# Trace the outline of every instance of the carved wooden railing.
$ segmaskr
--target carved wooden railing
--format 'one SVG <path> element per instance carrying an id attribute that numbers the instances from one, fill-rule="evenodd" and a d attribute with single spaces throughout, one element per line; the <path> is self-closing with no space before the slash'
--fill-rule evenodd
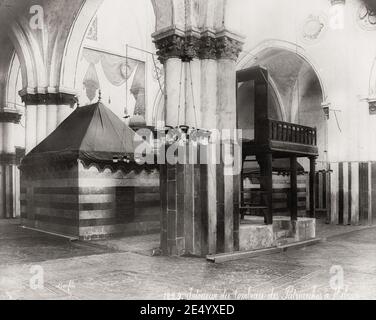
<path id="1" fill-rule="evenodd" d="M 296 124 L 290 123 L 274 120 L 268 119 L 269 125 L 268 124 L 269 129 L 269 139 L 277 141 L 315 146 L 317 145 L 317 132 L 316 128 L 313 128 Z"/>

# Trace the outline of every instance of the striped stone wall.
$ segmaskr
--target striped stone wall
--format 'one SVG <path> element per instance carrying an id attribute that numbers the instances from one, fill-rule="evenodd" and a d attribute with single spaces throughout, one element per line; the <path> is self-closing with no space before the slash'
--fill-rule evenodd
<path id="1" fill-rule="evenodd" d="M 103 169 L 92 166 L 87 168 L 80 161 L 69 167 L 56 167 L 48 169 L 23 172 L 21 178 L 21 191 L 22 225 L 51 232 L 78 237 L 85 240 L 92 240 L 117 235 L 129 235 L 160 232 L 159 172 L 155 171 L 137 173 L 133 171 L 126 173 L 119 170 L 113 173 L 109 168 Z"/>
<path id="2" fill-rule="evenodd" d="M 21 169 L 21 224 L 28 227 L 65 235 L 74 236 L 78 237 L 78 220 L 79 216 L 78 195 L 78 166 L 73 164 L 69 166 L 62 166 L 50 168 L 30 168 L 26 171 Z"/>
<path id="3" fill-rule="evenodd" d="M 279 175 L 275 173 L 273 176 L 273 216 L 290 216 L 289 202 L 290 190 L 290 176 Z M 298 214 L 301 218 L 307 216 L 307 211 L 309 207 L 309 183 L 309 179 L 308 175 L 298 175 Z M 251 201 L 256 204 L 260 204 L 260 198 L 261 196 L 257 194 L 257 191 L 260 191 L 260 186 L 259 179 L 258 175 L 248 175 L 244 180 L 244 191 L 252 191 L 254 197 Z M 250 194 L 245 194 L 245 199 L 249 199 Z"/>
<path id="4" fill-rule="evenodd" d="M 330 164 L 331 173 L 330 174 L 330 210 L 328 213 L 328 219 L 332 224 L 355 225 L 370 225 L 376 222 L 376 162 L 340 162 Z"/>
<path id="5" fill-rule="evenodd" d="M 330 173 L 326 171 L 322 170 L 316 173 L 315 188 L 315 197 L 316 211 L 316 215 L 320 216 L 321 217 L 327 216 L 327 212 L 330 212 L 330 177 Z"/>
<path id="6" fill-rule="evenodd" d="M 78 169 L 79 181 L 79 199 L 80 213 L 79 237 L 87 240 L 105 237 L 108 235 L 129 235 L 151 233 L 160 231 L 160 206 L 159 183 L 159 175 L 158 171 L 136 173 L 135 171 L 127 173 L 120 171 L 113 172 L 109 169 L 102 170 L 95 167 L 86 168 L 80 161 Z"/>

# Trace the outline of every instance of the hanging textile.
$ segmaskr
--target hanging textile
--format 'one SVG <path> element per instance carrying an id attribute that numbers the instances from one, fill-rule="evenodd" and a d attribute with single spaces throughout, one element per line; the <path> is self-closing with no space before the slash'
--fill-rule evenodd
<path id="1" fill-rule="evenodd" d="M 96 65 L 100 63 L 107 80 L 113 85 L 118 87 L 122 85 L 131 78 L 138 65 L 144 65 L 144 62 L 138 61 L 133 59 L 120 56 L 87 48 L 84 48 L 83 55 L 84 59 L 91 64 Z M 143 74 L 142 85 L 145 86 L 145 74 Z"/>
<path id="2" fill-rule="evenodd" d="M 95 67 L 93 63 L 91 63 L 86 73 L 83 83 L 84 86 L 86 91 L 86 95 L 91 103 L 96 96 L 97 91 L 100 87 L 98 76 Z"/>
<path id="3" fill-rule="evenodd" d="M 128 82 L 129 93 L 134 97 L 134 115 L 139 115 L 145 117 L 145 68 L 145 62 L 93 49 L 88 48 L 84 48 L 83 53 L 83 57 L 89 64 L 83 84 L 86 90 L 86 94 L 91 103 L 96 96 L 97 91 L 101 86 L 100 82 L 104 80 L 104 79 L 99 80 L 98 74 L 99 70 L 98 67 L 101 67 L 106 80 L 112 85 L 116 87 L 120 87 L 124 85 Z"/>
<path id="4" fill-rule="evenodd" d="M 130 91 L 134 97 L 136 101 L 135 107 L 134 110 L 134 114 L 137 115 L 145 116 L 145 83 L 144 85 L 145 77 L 145 64 L 138 64 Z"/>

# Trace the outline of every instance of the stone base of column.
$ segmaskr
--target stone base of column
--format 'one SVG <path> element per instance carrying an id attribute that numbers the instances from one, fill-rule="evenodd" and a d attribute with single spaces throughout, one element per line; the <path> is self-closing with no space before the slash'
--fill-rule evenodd
<path id="1" fill-rule="evenodd" d="M 19 171 L 16 165 L 16 156 L 12 154 L 2 154 L 0 157 L 0 219 L 8 219 L 17 218 L 20 214 L 20 183 Z"/>
<path id="2" fill-rule="evenodd" d="M 230 174 L 228 168 L 221 164 L 209 163 L 210 151 L 202 147 L 196 151 L 201 164 L 180 164 L 172 165 L 168 164 L 160 166 L 160 180 L 162 212 L 161 217 L 161 247 L 163 254 L 172 256 L 191 255 L 203 257 L 210 254 L 233 252 L 239 250 L 239 235 L 240 215 L 239 210 L 240 172 L 232 170 Z"/>
<path id="3" fill-rule="evenodd" d="M 207 165 L 195 164 L 197 165 L 185 164 L 170 165 L 161 165 L 160 173 L 162 209 L 161 222 L 161 248 L 164 255 L 173 256 L 191 255 L 203 257 L 208 253 L 208 210 L 207 201 L 208 197 L 207 190 Z"/>
<path id="4" fill-rule="evenodd" d="M 225 253 L 237 251 L 239 250 L 239 243 L 240 209 L 240 175 L 226 175 L 224 165 L 217 165 L 216 175 L 217 203 L 217 237 L 216 241 L 217 247 L 217 253 Z"/>

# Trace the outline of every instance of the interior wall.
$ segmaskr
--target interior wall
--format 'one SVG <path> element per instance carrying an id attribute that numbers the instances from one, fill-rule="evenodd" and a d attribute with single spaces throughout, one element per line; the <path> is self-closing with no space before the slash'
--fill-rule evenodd
<path id="1" fill-rule="evenodd" d="M 327 122 L 325 115 L 321 107 L 322 99 L 322 93 L 320 84 L 316 78 L 312 78 L 308 83 L 307 88 L 303 91 L 301 93 L 299 105 L 296 122 L 303 125 L 317 128 L 317 144 L 319 151 L 319 156 L 318 161 L 325 161 L 326 144 Z"/>
<path id="2" fill-rule="evenodd" d="M 241 1 L 242 9 L 237 15 L 239 30 L 246 38 L 243 53 L 238 62 L 239 70 L 247 64 L 255 64 L 254 50 L 261 46 L 272 47 L 289 48 L 306 57 L 316 72 L 324 89 L 322 102 L 328 103 L 332 110 L 339 110 L 336 121 L 333 111 L 328 122 L 328 160 L 332 162 L 343 161 L 368 161 L 376 158 L 376 120 L 376 116 L 369 114 L 368 98 L 370 98 L 370 87 L 375 88 L 375 82 L 370 84 L 370 75 L 376 56 L 376 44 L 374 40 L 376 29 L 359 15 L 362 4 L 360 0 L 346 0 L 344 6 L 340 5 L 332 6 L 331 1 L 325 0 L 291 0 L 287 1 L 265 0 L 255 0 L 251 1 Z M 229 1 L 228 6 L 236 6 Z"/>
<path id="3" fill-rule="evenodd" d="M 242 134 L 243 138 L 252 140 L 254 137 L 254 81 L 250 81 L 239 84 L 237 96 L 237 116 L 238 128 L 243 130 Z M 273 88 L 269 85 L 269 107 L 269 113 L 271 118 L 277 120 L 283 120 L 281 111 L 281 107 Z"/>
<path id="4" fill-rule="evenodd" d="M 290 122 L 317 128 L 318 139 L 317 143 L 319 151 L 319 163 L 326 161 L 327 153 L 327 120 L 322 109 L 323 94 L 320 81 L 315 72 L 308 62 L 304 60 L 295 53 L 290 51 L 273 48 L 268 48 L 257 55 L 256 63 L 261 65 L 268 70 L 270 79 L 269 92 L 269 112 L 270 118 L 277 120 Z M 239 84 L 237 99 L 238 128 L 243 129 L 243 137 L 252 140 L 254 137 L 254 85 L 252 81 Z M 309 162 L 302 159 L 299 160 L 306 170 L 309 171 Z"/>
<path id="5" fill-rule="evenodd" d="M 152 41 L 151 35 L 155 30 L 155 14 L 150 0 L 133 1 L 129 0 L 105 0 L 99 9 L 86 35 L 83 48 L 94 49 L 104 54 L 110 65 L 113 77 L 119 80 L 116 85 L 109 80 L 101 63 L 95 64 L 95 76 L 101 89 L 103 103 L 122 119 L 126 112 L 131 116 L 137 113 L 136 100 L 132 91 L 132 87 L 135 74 L 132 72 L 136 69 L 126 69 L 125 65 L 128 57 L 128 62 L 137 61 L 145 65 L 145 74 L 143 86 L 145 90 L 145 115 L 147 124 L 152 124 L 152 120 L 155 102 L 159 87 L 154 66 L 154 61 L 159 67 L 159 62 L 149 54 L 133 48 L 133 47 L 155 53 L 155 47 Z M 79 61 L 76 81 L 78 88 L 80 105 L 86 105 L 98 100 L 99 89 L 92 100 L 87 96 L 84 81 L 88 73 L 93 72 L 89 70 L 90 64 L 85 57 L 83 51 Z M 125 79 L 128 75 L 128 89 Z"/>

